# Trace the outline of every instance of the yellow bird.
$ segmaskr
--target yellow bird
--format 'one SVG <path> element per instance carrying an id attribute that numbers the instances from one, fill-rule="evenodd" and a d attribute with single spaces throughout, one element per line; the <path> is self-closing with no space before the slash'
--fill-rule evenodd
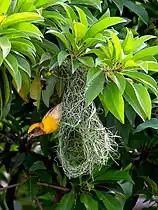
<path id="1" fill-rule="evenodd" d="M 58 104 L 53 108 L 48 111 L 45 115 L 42 120 L 42 122 L 32 124 L 28 130 L 28 140 L 35 137 L 46 134 L 49 134 L 55 131 L 59 128 L 59 124 L 61 116 L 61 104 Z"/>

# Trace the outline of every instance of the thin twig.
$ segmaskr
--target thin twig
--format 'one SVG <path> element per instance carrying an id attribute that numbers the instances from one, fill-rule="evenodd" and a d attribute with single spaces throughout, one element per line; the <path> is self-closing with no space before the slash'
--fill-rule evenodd
<path id="1" fill-rule="evenodd" d="M 71 190 L 68 188 L 63 187 L 49 184 L 45 183 L 37 182 L 38 185 L 42 186 L 49 187 L 62 191 L 67 192 Z M 24 183 L 19 183 L 11 185 L 1 188 L 0 187 L 0 192 L 3 191 L 7 190 L 7 189 L 19 186 L 26 183 L 27 182 L 22 182 Z"/>
<path id="2" fill-rule="evenodd" d="M 42 186 L 49 187 L 62 191 L 67 192 L 71 190 L 68 188 L 63 187 L 59 186 L 52 185 L 45 183 L 37 182 L 38 185 Z"/>
<path id="3" fill-rule="evenodd" d="M 7 189 L 16 187 L 22 185 L 24 183 L 17 183 L 19 184 L 15 184 L 7 186 L 6 187 L 0 188 L 0 192 L 3 191 L 7 190 Z"/>
<path id="4" fill-rule="evenodd" d="M 41 204 L 38 198 L 36 197 L 34 197 L 34 200 L 37 205 L 38 206 L 40 210 L 44 210 L 44 209 Z"/>

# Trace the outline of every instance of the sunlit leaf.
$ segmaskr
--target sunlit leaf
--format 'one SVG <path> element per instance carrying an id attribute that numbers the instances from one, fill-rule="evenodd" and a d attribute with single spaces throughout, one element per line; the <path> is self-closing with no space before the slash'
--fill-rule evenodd
<path id="1" fill-rule="evenodd" d="M 127 29 L 126 28 L 127 32 L 126 36 L 122 44 L 123 50 L 125 54 L 128 54 L 132 52 L 133 50 L 133 36 L 132 31 L 131 31 Z"/>
<path id="2" fill-rule="evenodd" d="M 27 21 L 32 21 L 43 20 L 43 19 L 38 13 L 30 12 L 20 12 L 22 13 L 17 13 L 9 16 L 4 19 L 1 23 L 1 27 L 5 28 L 16 23 Z"/>
<path id="3" fill-rule="evenodd" d="M 94 37 L 97 33 L 101 32 L 107 28 L 111 26 L 116 25 L 116 24 L 126 22 L 126 20 L 122 18 L 118 17 L 106 17 L 105 19 L 101 20 L 98 21 L 91 26 L 88 30 L 85 36 L 85 39 L 90 37 Z"/>
<path id="4" fill-rule="evenodd" d="M 75 8 L 77 11 L 80 18 L 80 22 L 86 27 L 87 30 L 88 27 L 88 21 L 86 15 L 82 9 L 78 7 L 75 6 Z"/>
<path id="5" fill-rule="evenodd" d="M 77 40 L 78 41 L 82 39 L 86 33 L 87 29 L 85 25 L 81 23 L 77 22 L 73 22 L 73 25 L 75 36 Z"/>
<path id="6" fill-rule="evenodd" d="M 151 105 L 151 101 L 150 96 L 146 88 L 141 84 L 134 84 L 134 86 L 138 95 L 137 96 L 138 99 L 140 104 L 143 109 L 145 113 L 149 120 L 151 117 L 151 109 L 152 109 Z"/>
<path id="7" fill-rule="evenodd" d="M 126 80 L 122 74 L 116 73 L 111 75 L 110 76 L 110 77 L 117 86 L 119 89 L 122 95 L 124 92 L 126 84 Z"/>
<path id="8" fill-rule="evenodd" d="M 153 47 L 149 47 L 142 50 L 138 52 L 133 56 L 133 60 L 135 60 L 135 61 L 143 59 L 144 57 L 153 56 L 157 54 L 158 54 L 158 46 L 151 46 Z"/>
<path id="9" fill-rule="evenodd" d="M 11 44 L 9 40 L 4 36 L 5 37 L 0 37 L 0 48 L 2 49 L 3 59 L 6 58 L 9 53 L 11 49 Z"/>
<path id="10" fill-rule="evenodd" d="M 15 81 L 15 82 L 17 86 L 17 91 L 19 91 L 21 87 L 22 83 L 22 78 L 19 70 L 18 69 L 18 63 L 15 57 L 11 54 L 10 54 L 5 58 L 4 63 L 4 64 L 12 76 Z"/>
<path id="11" fill-rule="evenodd" d="M 156 95 L 158 95 L 158 89 L 156 81 L 150 76 L 144 73 L 140 72 L 132 71 L 128 71 L 130 72 L 124 72 L 124 75 L 130 76 L 129 77 L 134 79 L 142 83 L 147 87 Z"/>
<path id="12" fill-rule="evenodd" d="M 113 82 L 109 82 L 105 88 L 104 89 L 102 94 L 104 101 L 105 104 L 108 109 L 120 122 L 124 124 L 124 101 L 120 91 L 118 88 Z"/>
<path id="13" fill-rule="evenodd" d="M 145 114 L 144 108 L 142 102 L 143 99 L 141 97 L 143 96 L 139 94 L 141 93 L 138 93 L 134 85 L 135 84 L 133 84 L 130 82 L 126 81 L 126 86 L 124 94 L 124 96 L 126 100 L 132 107 L 139 116 L 145 121 L 145 120 L 147 117 L 146 112 Z"/>
<path id="14" fill-rule="evenodd" d="M 7 11 L 10 5 L 12 0 L 1 0 L 0 3 L 0 16 L 2 14 L 6 14 Z"/>
<path id="15" fill-rule="evenodd" d="M 27 22 L 20 22 L 22 23 L 18 23 L 12 26 L 14 28 L 18 30 L 23 32 L 29 36 L 32 37 L 36 38 L 43 37 L 43 35 L 38 28 L 39 27 L 37 27 L 31 23 Z"/>
<path id="16" fill-rule="evenodd" d="M 117 35 L 116 34 L 111 32 L 111 35 L 114 47 L 115 57 L 114 56 L 115 60 L 120 61 L 122 58 L 122 50 L 120 41 Z"/>
<path id="17" fill-rule="evenodd" d="M 153 38 L 157 38 L 155 36 L 151 35 L 143 35 L 145 36 L 137 37 L 133 40 L 133 49 L 135 50 L 140 47 L 143 43 Z"/>

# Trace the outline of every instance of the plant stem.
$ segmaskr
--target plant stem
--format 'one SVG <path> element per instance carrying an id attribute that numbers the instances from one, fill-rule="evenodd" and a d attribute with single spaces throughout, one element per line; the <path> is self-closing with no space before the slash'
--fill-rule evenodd
<path id="1" fill-rule="evenodd" d="M 38 185 L 42 186 L 49 187 L 62 191 L 67 192 L 71 190 L 68 188 L 63 187 L 49 184 L 45 183 L 37 182 Z"/>

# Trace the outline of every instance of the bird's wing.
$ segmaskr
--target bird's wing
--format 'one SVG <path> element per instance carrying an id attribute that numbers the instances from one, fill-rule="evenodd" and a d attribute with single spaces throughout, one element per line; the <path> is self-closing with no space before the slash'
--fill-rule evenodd
<path id="1" fill-rule="evenodd" d="M 47 117 L 48 116 L 50 116 L 57 120 L 57 122 L 59 122 L 61 118 L 62 111 L 62 107 L 61 103 L 57 105 L 51 109 L 44 115 L 43 119 Z"/>

